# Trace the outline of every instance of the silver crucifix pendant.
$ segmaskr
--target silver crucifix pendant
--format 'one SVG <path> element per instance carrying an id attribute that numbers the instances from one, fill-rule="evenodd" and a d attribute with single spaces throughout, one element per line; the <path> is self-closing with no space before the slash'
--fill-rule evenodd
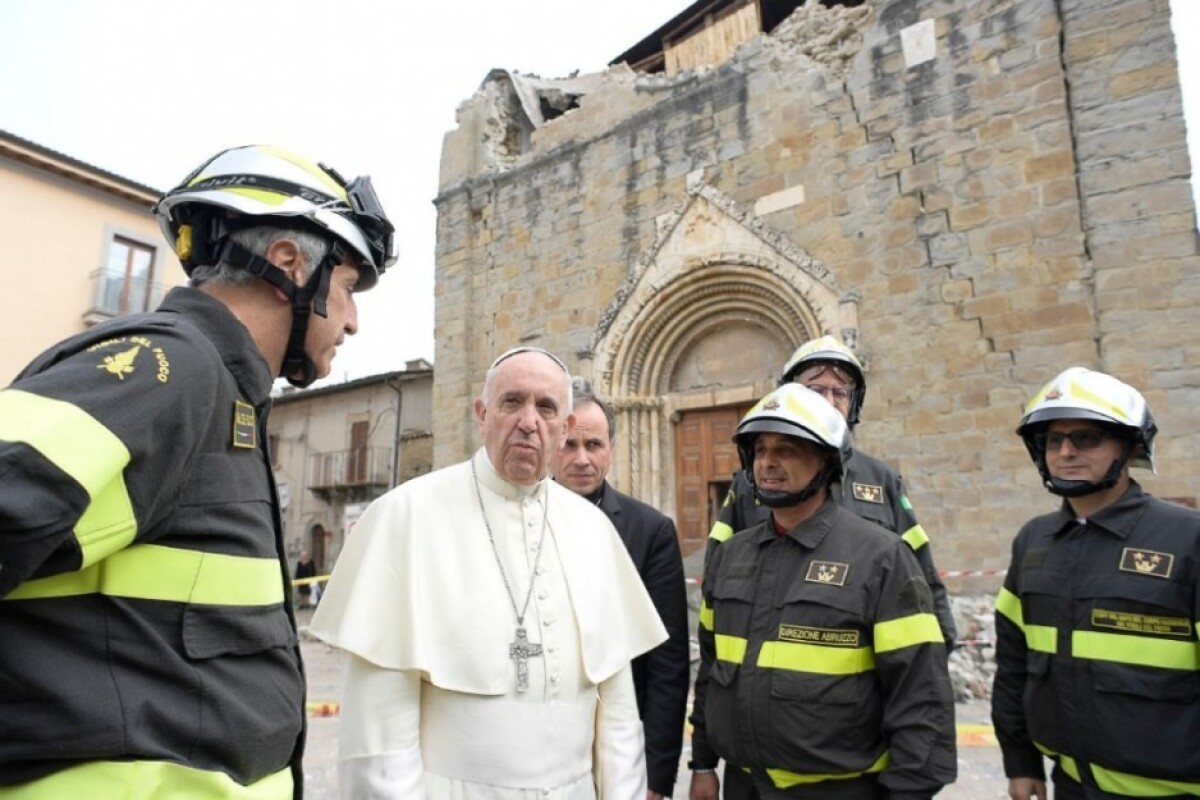
<path id="1" fill-rule="evenodd" d="M 517 670 L 517 683 L 516 688 L 518 692 L 528 691 L 529 686 L 528 663 L 529 657 L 537 657 L 542 655 L 542 645 L 538 643 L 532 643 L 528 641 L 526 629 L 519 625 L 516 629 L 515 639 L 510 645 L 510 657 L 515 661 Z"/>

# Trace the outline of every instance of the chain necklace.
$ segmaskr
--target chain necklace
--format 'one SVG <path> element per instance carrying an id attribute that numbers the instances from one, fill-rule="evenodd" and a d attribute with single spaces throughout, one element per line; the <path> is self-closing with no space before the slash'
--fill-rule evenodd
<path id="1" fill-rule="evenodd" d="M 528 658 L 542 656 L 543 649 L 541 643 L 532 643 L 528 641 L 524 620 L 531 600 L 547 528 L 548 508 L 548 489 L 543 500 L 543 517 L 542 528 L 530 577 L 528 590 L 522 608 L 518 610 L 513 592 L 502 563 L 484 504 L 473 458 L 470 464 L 478 504 L 501 577 L 517 621 L 514 640 L 509 647 L 509 657 L 515 661 L 517 672 L 517 692 L 523 692 L 529 689 L 528 668 Z"/>

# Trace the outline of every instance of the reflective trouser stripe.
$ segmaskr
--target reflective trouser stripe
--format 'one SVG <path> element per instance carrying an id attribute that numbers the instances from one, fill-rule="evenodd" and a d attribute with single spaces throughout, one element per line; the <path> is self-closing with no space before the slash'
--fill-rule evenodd
<path id="1" fill-rule="evenodd" d="M 889 752 L 885 751 L 872 765 L 859 772 L 833 774 L 797 773 L 779 769 L 765 769 L 776 788 L 784 789 L 803 784 L 811 784 L 834 780 L 851 780 L 869 774 L 881 772 L 886 768 L 890 760 Z"/>
<path id="2" fill-rule="evenodd" d="M 255 606 L 280 604 L 285 600 L 279 562 L 274 558 L 257 558 L 226 555 L 152 545 L 135 545 L 112 555 L 92 567 L 80 571 L 24 582 L 6 597 L 5 601 L 37 599 L 98 593 L 110 596 L 178 602 L 220 605 Z"/>
<path id="3" fill-rule="evenodd" d="M 942 644 L 944 640 L 936 616 L 930 613 L 921 613 L 877 623 L 873 627 L 874 647 L 875 653 L 885 653 L 917 645 L 931 643 Z"/>
<path id="4" fill-rule="evenodd" d="M 121 762 L 97 761 L 73 766 L 43 778 L 11 787 L 0 787 L 0 800 L 56 800 L 60 798 L 102 798 L 116 800 L 291 800 L 294 792 L 293 778 L 289 767 L 247 786 L 239 784 L 223 772 L 202 770 L 168 762 L 146 761 Z"/>
<path id="5" fill-rule="evenodd" d="M 89 495 L 90 503 L 76 524 L 74 532 L 82 553 L 82 566 L 88 566 L 128 545 L 136 535 L 136 523 L 131 500 L 124 482 L 123 471 L 130 461 L 130 455 L 123 442 L 96 419 L 75 405 L 19 390 L 0 391 L 0 440 L 25 444 L 34 449 L 77 482 Z"/>
<path id="6" fill-rule="evenodd" d="M 1006 617 L 1018 627 L 1022 629 L 1028 648 L 1037 651 L 1052 654 L 1057 653 L 1057 631 L 1054 627 L 1048 626 L 1025 624 L 1020 599 L 1006 588 L 1002 587 L 996 601 L 996 611 Z"/>
<path id="7" fill-rule="evenodd" d="M 1176 781 L 1144 777 L 1108 769 L 1093 763 L 1088 765 L 1099 789 L 1115 794 L 1133 797 L 1166 797 L 1182 795 L 1200 796 L 1200 783 Z M 1073 758 L 1056 752 L 1037 742 L 1033 742 L 1037 749 L 1050 758 L 1055 759 L 1066 774 L 1076 781 L 1081 781 L 1079 766 Z"/>
<path id="8" fill-rule="evenodd" d="M 1184 640 L 1171 640 L 1155 637 L 1087 631 L 1072 631 L 1072 655 L 1082 659 L 1099 660 L 1167 669 L 1194 671 L 1200 670 L 1200 642 Z"/>
<path id="9" fill-rule="evenodd" d="M 703 629 L 710 631 L 713 629 L 713 609 L 702 599 L 698 617 L 698 622 Z"/>
<path id="10" fill-rule="evenodd" d="M 828 675 L 840 675 L 859 674 L 873 670 L 875 666 L 874 652 L 869 648 L 861 647 L 855 648 L 826 646 L 795 642 L 769 641 L 762 644 L 757 661 L 759 667 Z"/>
<path id="11" fill-rule="evenodd" d="M 745 638 L 717 634 L 714 638 L 716 659 L 738 664 L 743 663 L 748 643 Z"/>
<path id="12" fill-rule="evenodd" d="M 735 532 L 730 525 L 723 522 L 717 521 L 713 526 L 709 534 L 709 538 L 721 543 L 725 542 L 733 536 Z"/>
<path id="13" fill-rule="evenodd" d="M 929 543 L 929 537 L 923 528 L 919 523 L 904 532 L 901 537 L 909 546 L 914 552 L 919 550 Z"/>

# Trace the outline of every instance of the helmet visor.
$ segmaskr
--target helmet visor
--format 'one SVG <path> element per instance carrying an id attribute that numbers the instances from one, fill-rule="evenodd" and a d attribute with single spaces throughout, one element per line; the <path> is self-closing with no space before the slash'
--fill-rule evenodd
<path id="1" fill-rule="evenodd" d="M 356 178 L 346 186 L 347 195 L 353 215 L 353 221 L 362 232 L 372 251 L 377 268 L 381 272 L 395 260 L 396 256 L 394 249 L 394 227 L 387 218 L 369 177 L 362 176 Z"/>

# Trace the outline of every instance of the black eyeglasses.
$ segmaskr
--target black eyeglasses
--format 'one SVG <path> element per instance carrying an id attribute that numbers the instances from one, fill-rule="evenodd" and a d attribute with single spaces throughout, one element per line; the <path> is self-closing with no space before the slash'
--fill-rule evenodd
<path id="1" fill-rule="evenodd" d="M 1063 442 L 1069 440 L 1073 448 L 1082 451 L 1092 450 L 1101 445 L 1110 435 L 1104 431 L 1093 429 L 1080 429 L 1068 433 L 1056 432 L 1040 432 L 1034 435 L 1035 442 L 1039 449 L 1048 452 L 1056 452 L 1060 450 Z"/>

